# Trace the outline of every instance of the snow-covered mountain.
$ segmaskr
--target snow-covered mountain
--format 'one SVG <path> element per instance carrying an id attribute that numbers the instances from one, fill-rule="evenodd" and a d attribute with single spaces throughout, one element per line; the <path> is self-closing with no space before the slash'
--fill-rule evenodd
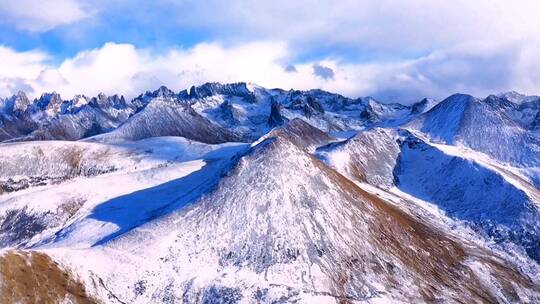
<path id="1" fill-rule="evenodd" d="M 409 120 L 432 107 L 433 100 L 423 100 L 411 106 L 405 106 L 398 104 L 383 104 L 370 97 L 353 99 L 320 90 L 300 91 L 294 90 L 268 89 L 245 83 L 221 84 L 215 82 L 206 84 L 176 93 L 163 86 L 152 92 L 147 92 L 129 101 L 118 95 L 108 96 L 101 94 L 92 98 L 77 94 L 72 100 L 63 100 L 58 93 L 46 93 L 32 102 L 22 92 L 0 103 L 0 111 L 3 127 L 0 140 L 5 141 L 40 140 L 76 140 L 114 131 L 111 138 L 137 139 L 155 136 L 182 136 L 211 143 L 229 141 L 253 141 L 284 122 L 299 117 L 325 131 L 343 131 L 381 124 L 398 124 Z M 216 133 L 216 138 L 193 137 L 193 128 L 186 121 L 197 120 L 198 128 L 203 128 Z M 139 126 L 143 121 L 147 121 L 144 127 Z M 164 120 L 156 120 L 156 115 Z"/>
<path id="2" fill-rule="evenodd" d="M 181 136 L 190 139 L 212 144 L 236 141 L 242 141 L 242 137 L 214 123 L 198 113 L 191 106 L 167 98 L 157 97 L 150 102 L 145 108 L 131 117 L 123 124 L 114 131 L 93 137 L 91 140 L 105 141 L 134 140 L 162 136 Z"/>
<path id="3" fill-rule="evenodd" d="M 522 127 L 515 121 L 506 115 L 505 111 L 495 106 L 488 100 L 482 101 L 469 95 L 456 94 L 449 97 L 427 112 L 405 125 L 405 128 L 415 130 L 427 135 L 431 140 L 452 145 L 462 145 L 476 151 L 484 153 L 496 160 L 514 166 L 522 168 L 536 186 L 540 186 L 540 177 L 538 169 L 540 165 L 540 138 L 529 130 Z"/>
<path id="4" fill-rule="evenodd" d="M 507 94 L 495 95 L 491 95 L 486 98 L 485 102 L 500 110 L 501 110 L 509 117 L 526 129 L 537 130 L 540 126 L 540 97 L 536 96 L 526 96 L 512 92 Z"/>
<path id="5" fill-rule="evenodd" d="M 1 125 L 3 126 L 0 136 L 0 140 L 7 141 L 52 140 L 75 140 L 114 130 L 145 105 L 135 101 L 127 102 L 124 97 L 119 95 L 107 96 L 101 93 L 96 97 L 89 98 L 83 95 L 78 95 L 70 100 L 63 100 L 58 93 L 45 93 L 31 103 L 23 92 L 19 92 L 17 95 L 5 100 L 0 108 Z"/>
<path id="6" fill-rule="evenodd" d="M 318 149 L 317 154 L 327 163 L 352 180 L 362 183 L 366 183 L 389 191 L 398 190 L 421 200 L 430 202 L 454 219 L 465 222 L 472 228 L 499 243 L 515 244 L 522 248 L 533 260 L 540 261 L 540 191 L 528 182 L 526 178 L 511 172 L 488 159 L 477 158 L 459 148 L 438 144 L 432 144 L 404 130 L 381 129 L 377 128 L 359 134 L 343 142 L 328 145 Z"/>
<path id="7" fill-rule="evenodd" d="M 130 100 L 117 96 L 88 98 L 81 95 L 66 101 L 54 92 L 31 101 L 22 93 L 0 101 L 2 141 L 0 152 L 0 293 L 8 302 L 85 303 L 424 303 L 540 303 L 540 141 L 532 125 L 537 99 L 512 93 L 493 95 L 483 100 L 466 95 L 453 95 L 439 103 L 426 98 L 413 105 L 385 104 L 368 97 L 353 99 L 320 90 L 301 91 L 263 88 L 249 83 L 222 84 L 209 83 L 176 93 L 164 86 Z M 39 285 L 27 293 L 29 284 Z"/>

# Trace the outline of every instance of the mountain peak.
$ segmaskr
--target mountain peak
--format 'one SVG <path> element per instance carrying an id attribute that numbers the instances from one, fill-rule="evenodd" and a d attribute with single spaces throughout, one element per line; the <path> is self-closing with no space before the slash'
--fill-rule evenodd
<path id="1" fill-rule="evenodd" d="M 424 98 L 420 101 L 415 103 L 411 106 L 411 113 L 416 114 L 420 114 L 430 110 L 432 108 L 437 104 L 437 100 L 430 98 Z"/>
<path id="2" fill-rule="evenodd" d="M 468 102 L 477 101 L 477 98 L 469 94 L 461 93 L 454 93 L 442 101 L 445 102 Z"/>
<path id="3" fill-rule="evenodd" d="M 507 100 L 518 105 L 524 103 L 539 99 L 540 99 L 540 96 L 530 95 L 521 94 L 521 93 L 514 91 L 508 91 L 510 92 L 501 93 L 496 95 L 496 96 Z"/>
<path id="4" fill-rule="evenodd" d="M 244 82 L 233 83 L 225 84 L 215 82 L 209 83 L 211 82 L 198 86 L 192 86 L 189 91 L 189 98 L 194 99 L 199 99 L 212 96 L 219 95 L 228 95 L 242 97 L 247 97 L 254 100 L 254 96 L 252 91 L 249 89 L 254 87 L 249 85 Z"/>
<path id="5" fill-rule="evenodd" d="M 170 98 L 175 96 L 176 94 L 166 86 L 162 85 L 155 91 L 151 94 L 155 97 Z"/>
<path id="6" fill-rule="evenodd" d="M 31 104 L 31 103 L 26 94 L 24 91 L 18 91 L 18 93 L 12 97 L 13 103 L 13 111 L 16 112 L 24 112 Z"/>
<path id="7" fill-rule="evenodd" d="M 264 138 L 277 137 L 285 138 L 296 145 L 296 146 L 309 149 L 326 144 L 334 139 L 333 137 L 306 122 L 300 118 L 295 118 L 274 129 L 264 136 Z"/>
<path id="8" fill-rule="evenodd" d="M 61 98 L 60 94 L 57 93 L 53 91 L 54 92 L 48 93 L 43 93 L 35 102 L 38 108 L 42 110 L 48 110 L 49 114 L 54 114 L 58 113 L 63 102 L 62 98 Z"/>

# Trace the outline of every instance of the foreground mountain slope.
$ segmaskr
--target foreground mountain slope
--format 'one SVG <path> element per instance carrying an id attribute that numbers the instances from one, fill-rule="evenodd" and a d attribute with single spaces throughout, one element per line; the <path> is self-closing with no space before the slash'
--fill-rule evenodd
<path id="1" fill-rule="evenodd" d="M 147 139 L 121 145 L 110 145 L 95 143 L 50 141 L 6 144 L 0 145 L 0 153 L 7 156 L 1 160 L 0 181 L 5 193 L 0 193 L 0 247 L 12 247 L 27 248 L 53 240 L 76 245 L 80 242 L 91 245 L 113 234 L 121 233 L 150 219 L 181 203 L 177 200 L 186 193 L 197 195 L 206 184 L 212 185 L 218 177 L 221 166 L 230 162 L 229 157 L 246 148 L 244 144 L 209 145 L 180 138 L 167 137 Z M 122 221 L 122 225 L 100 223 L 112 218 Z M 114 206 L 113 211 L 105 206 Z"/>
<path id="2" fill-rule="evenodd" d="M 98 246 L 83 250 L 51 249 L 50 253 L 71 266 L 89 281 L 98 278 L 120 301 L 137 303 L 177 301 L 192 302 L 251 302 L 374 301 L 382 299 L 412 302 L 425 301 L 467 302 L 536 301 L 540 295 L 539 285 L 508 265 L 504 265 L 493 252 L 453 236 L 400 210 L 387 202 L 363 190 L 283 136 L 269 134 L 252 147 L 211 191 L 175 212 L 147 223 Z"/>
<path id="3" fill-rule="evenodd" d="M 429 99 L 412 106 L 384 105 L 371 98 L 352 99 L 319 90 L 304 91 L 272 89 L 241 83 L 224 85 L 207 84 L 177 93 L 164 87 L 141 95 L 130 102 L 112 98 L 63 100 L 56 94 L 49 94 L 32 103 L 21 95 L 8 101 L 0 100 L 0 108 L 10 108 L 3 115 L 18 128 L 23 116 L 40 125 L 35 134 L 47 134 L 43 139 L 85 137 L 98 134 L 82 141 L 37 141 L 0 144 L 0 249 L 0 279 L 9 280 L 21 301 L 38 301 L 20 293 L 27 279 L 19 274 L 29 272 L 40 276 L 44 269 L 52 269 L 50 301 L 83 294 L 107 303 L 184 302 L 188 303 L 315 302 L 433 302 L 456 303 L 539 302 L 540 189 L 531 182 L 539 171 L 536 136 L 523 123 L 532 117 L 533 105 L 527 105 L 527 116 L 511 117 L 517 103 L 505 98 L 481 101 L 465 95 L 454 95 L 437 106 Z M 104 111 L 102 117 L 122 117 L 118 127 L 99 129 L 111 119 L 92 127 L 93 118 L 76 121 L 86 109 Z M 6 248 L 19 248 L 13 258 Z M 57 281 L 56 273 L 67 279 Z"/>
<path id="4" fill-rule="evenodd" d="M 5 252 L 0 255 L 0 281 L 3 283 L 0 285 L 1 303 L 63 303 L 86 304 L 96 303 L 96 300 L 88 294 L 84 285 L 67 270 L 61 268 L 58 264 L 45 254 L 37 252 L 26 252 L 13 250 Z"/>

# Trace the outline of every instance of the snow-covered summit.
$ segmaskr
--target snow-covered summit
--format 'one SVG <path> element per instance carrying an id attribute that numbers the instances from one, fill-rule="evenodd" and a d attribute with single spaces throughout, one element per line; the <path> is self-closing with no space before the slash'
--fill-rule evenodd
<path id="1" fill-rule="evenodd" d="M 540 97 L 538 96 L 530 95 L 526 95 L 519 93 L 515 91 L 510 91 L 508 92 L 502 93 L 495 95 L 498 97 L 503 98 L 517 104 L 528 102 L 535 100 L 540 99 Z"/>
<path id="2" fill-rule="evenodd" d="M 540 139 L 521 127 L 504 113 L 486 102 L 480 100 L 469 95 L 455 94 L 444 100 L 429 111 L 409 123 L 404 127 L 419 131 L 429 136 L 432 140 L 439 141 L 449 144 L 460 144 L 489 155 L 497 160 L 519 166 L 540 166 Z"/>

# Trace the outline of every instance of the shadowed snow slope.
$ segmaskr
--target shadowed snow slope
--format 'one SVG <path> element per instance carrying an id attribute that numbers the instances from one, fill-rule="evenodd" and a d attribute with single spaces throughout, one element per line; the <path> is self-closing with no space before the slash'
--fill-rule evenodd
<path id="1" fill-rule="evenodd" d="M 263 140 L 251 148 L 211 191 L 197 199 L 196 203 L 134 229 L 97 247 L 75 251 L 57 249 L 53 252 L 57 258 L 68 262 L 83 275 L 100 277 L 109 290 L 114 290 L 117 298 L 123 301 L 137 303 L 174 301 L 197 302 L 221 302 L 225 300 L 251 302 L 334 301 L 369 301 L 381 298 L 413 302 L 424 301 L 468 302 L 539 301 L 539 287 L 508 265 L 504 265 L 488 251 L 452 237 L 366 192 L 286 138 L 278 135 Z"/>
<path id="2" fill-rule="evenodd" d="M 540 262 L 540 207 L 528 193 L 511 183 L 500 173 L 473 160 L 457 156 L 450 155 L 409 134 L 401 142 L 401 149 L 394 172 L 396 179 L 396 184 L 401 190 L 426 201 L 432 202 L 453 217 L 470 222 L 476 229 L 482 231 L 498 242 L 507 241 L 521 245 L 533 259 Z"/>
<path id="3" fill-rule="evenodd" d="M 152 138 L 120 145 L 109 145 L 93 143 L 51 141 L 0 145 L 0 152 L 6 153 L 5 166 L 0 167 L 0 175 L 4 177 L 15 176 L 1 181 L 6 188 L 12 190 L 0 195 L 0 246 L 31 247 L 35 243 L 46 244 L 52 241 L 79 246 L 91 245 L 103 239 L 108 239 L 169 211 L 201 194 L 204 185 L 212 185 L 219 176 L 221 165 L 225 166 L 235 154 L 240 153 L 250 145 L 238 144 L 208 145 L 180 138 L 169 137 L 165 138 Z M 43 174 L 37 175 L 41 169 Z"/>

